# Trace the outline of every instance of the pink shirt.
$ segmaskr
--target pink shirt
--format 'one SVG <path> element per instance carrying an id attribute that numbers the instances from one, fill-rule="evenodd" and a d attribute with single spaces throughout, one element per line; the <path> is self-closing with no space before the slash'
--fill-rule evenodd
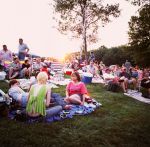
<path id="1" fill-rule="evenodd" d="M 67 92 L 68 90 L 69 96 L 75 94 L 87 94 L 87 89 L 84 83 L 82 82 L 77 83 L 79 84 L 75 84 L 75 83 L 71 81 L 67 86 L 66 88 Z"/>

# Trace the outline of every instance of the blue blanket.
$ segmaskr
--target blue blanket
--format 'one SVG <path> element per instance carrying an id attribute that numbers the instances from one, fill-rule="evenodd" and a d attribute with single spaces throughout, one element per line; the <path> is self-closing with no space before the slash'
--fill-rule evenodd
<path id="1" fill-rule="evenodd" d="M 62 111 L 58 114 L 54 116 L 50 117 L 40 118 L 42 117 L 32 118 L 28 117 L 27 119 L 25 116 L 25 110 L 19 110 L 11 111 L 9 114 L 9 118 L 12 119 L 19 120 L 19 117 L 17 116 L 20 116 L 21 121 L 24 121 L 28 123 L 32 123 L 39 122 L 43 121 L 49 123 L 56 121 L 61 121 L 61 120 L 73 118 L 76 115 L 86 115 L 91 113 L 101 106 L 102 105 L 95 100 L 92 101 L 94 102 L 89 103 L 85 103 L 85 105 L 84 106 L 78 105 L 72 105 L 72 109 L 70 110 L 64 110 Z M 24 117 L 23 115 L 24 113 Z"/>

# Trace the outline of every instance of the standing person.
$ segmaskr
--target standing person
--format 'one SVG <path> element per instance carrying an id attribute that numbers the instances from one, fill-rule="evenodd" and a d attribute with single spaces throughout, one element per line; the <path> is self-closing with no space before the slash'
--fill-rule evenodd
<path id="1" fill-rule="evenodd" d="M 8 51 L 7 45 L 3 45 L 3 48 L 0 52 L 0 61 L 3 66 L 5 61 L 10 61 L 11 62 L 13 60 L 12 53 L 9 49 Z"/>
<path id="2" fill-rule="evenodd" d="M 131 64 L 127 59 L 124 65 L 127 70 L 127 74 L 128 73 L 130 72 Z"/>
<path id="3" fill-rule="evenodd" d="M 16 57 L 12 60 L 14 61 L 9 65 L 9 79 L 13 79 L 17 77 L 18 76 L 19 76 L 21 69 L 21 65 L 19 60 L 18 57 Z"/>
<path id="4" fill-rule="evenodd" d="M 24 60 L 26 56 L 29 51 L 29 49 L 27 45 L 23 43 L 23 39 L 20 38 L 19 40 L 19 44 L 18 48 L 19 50 L 18 54 L 19 60 Z"/>
<path id="5" fill-rule="evenodd" d="M 95 61 L 95 57 L 94 52 L 91 51 L 90 54 L 89 61 Z"/>

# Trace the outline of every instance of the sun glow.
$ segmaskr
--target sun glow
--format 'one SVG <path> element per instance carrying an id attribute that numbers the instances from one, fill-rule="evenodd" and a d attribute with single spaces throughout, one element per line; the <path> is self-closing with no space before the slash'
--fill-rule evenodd
<path id="1" fill-rule="evenodd" d="M 56 24 L 52 18 L 53 14 L 52 9 L 49 4 L 51 0 L 12 0 L 14 1 L 6 0 L 0 0 L 1 4 L 0 5 L 0 16 L 1 20 L 0 33 L 1 33 L 0 38 L 0 43 L 1 49 L 3 44 L 6 44 L 10 50 L 14 52 L 18 52 L 18 39 L 23 38 L 25 43 L 29 46 L 31 53 L 42 56 L 50 57 L 54 57 L 62 59 L 65 55 L 67 53 L 78 51 L 80 51 L 81 41 L 75 39 L 71 39 L 70 35 L 66 36 L 59 33 L 54 27 Z M 128 42 L 128 38 L 127 34 L 128 28 L 128 22 L 131 16 L 135 14 L 137 8 L 134 7 L 127 2 L 123 1 L 119 1 L 123 10 L 121 16 L 113 21 L 113 22 L 107 25 L 103 28 L 100 28 L 99 35 L 99 41 L 95 44 L 91 44 L 88 48 L 89 50 L 104 45 L 108 47 L 120 45 L 124 44 Z"/>

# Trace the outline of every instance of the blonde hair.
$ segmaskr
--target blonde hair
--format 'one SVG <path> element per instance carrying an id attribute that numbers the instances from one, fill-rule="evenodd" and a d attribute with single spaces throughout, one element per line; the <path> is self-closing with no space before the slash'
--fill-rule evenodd
<path id="1" fill-rule="evenodd" d="M 46 84 L 47 80 L 48 80 L 48 76 L 47 73 L 43 72 L 40 72 L 37 76 L 37 80 L 39 84 Z"/>

